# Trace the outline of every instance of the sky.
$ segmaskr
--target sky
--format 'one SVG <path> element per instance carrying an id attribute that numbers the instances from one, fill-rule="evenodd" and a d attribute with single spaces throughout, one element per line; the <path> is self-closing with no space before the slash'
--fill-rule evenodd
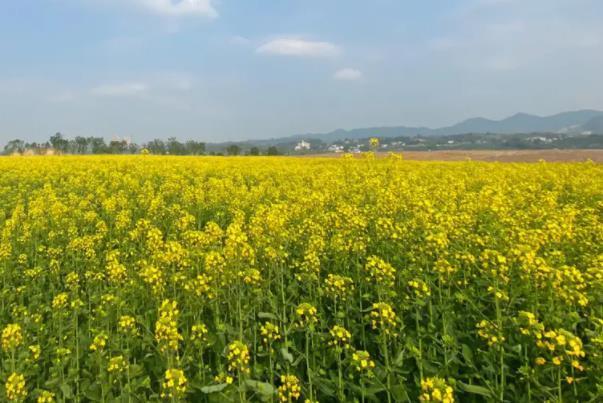
<path id="1" fill-rule="evenodd" d="M 280 137 L 296 134 L 365 127 L 401 125 L 439 127 L 477 116 L 498 119 L 520 112 L 547 115 L 569 110 L 603 108 L 603 0 L 127 0 L 1 0 L 0 5 L 0 144 L 15 138 L 40 142 L 56 132 L 72 136 L 128 137 L 137 142 L 174 136 L 182 140 L 192 139 L 212 142 Z"/>

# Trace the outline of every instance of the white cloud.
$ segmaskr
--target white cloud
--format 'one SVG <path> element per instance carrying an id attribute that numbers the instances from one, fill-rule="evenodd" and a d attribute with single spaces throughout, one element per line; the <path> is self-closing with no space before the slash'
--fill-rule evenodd
<path id="1" fill-rule="evenodd" d="M 339 47 L 329 42 L 313 41 L 291 38 L 280 38 L 268 42 L 260 46 L 257 50 L 258 53 L 290 56 L 307 57 L 332 57 L 338 55 L 340 51 Z"/>
<path id="2" fill-rule="evenodd" d="M 249 39 L 245 37 L 239 35 L 235 35 L 230 38 L 228 42 L 233 45 L 246 46 L 252 43 L 253 42 Z"/>
<path id="3" fill-rule="evenodd" d="M 334 73 L 333 78 L 337 80 L 352 81 L 361 79 L 363 75 L 362 72 L 356 69 L 350 68 L 343 68 L 345 69 L 341 69 Z"/>
<path id="4" fill-rule="evenodd" d="M 135 0 L 139 5 L 156 14 L 168 16 L 202 16 L 210 18 L 215 18 L 219 16 L 212 4 L 212 0 Z"/>
<path id="5" fill-rule="evenodd" d="M 144 93 L 148 90 L 148 86 L 146 84 L 137 82 L 128 82 L 130 83 L 110 84 L 106 84 L 95 87 L 91 91 L 92 94 L 97 96 L 118 97 L 122 97 L 133 96 L 138 95 Z"/>

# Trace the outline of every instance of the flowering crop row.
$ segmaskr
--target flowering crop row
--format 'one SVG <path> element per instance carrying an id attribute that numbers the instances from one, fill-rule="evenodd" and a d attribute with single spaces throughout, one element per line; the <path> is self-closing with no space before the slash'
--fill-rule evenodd
<path id="1" fill-rule="evenodd" d="M 17 402 L 264 401 L 294 402 L 375 401 L 471 402 L 490 401 L 603 401 L 603 166 L 590 163 L 571 164 L 425 163 L 403 161 L 395 157 L 379 160 L 365 159 L 201 158 L 147 156 L 6 158 L 0 160 L 0 400 Z"/>

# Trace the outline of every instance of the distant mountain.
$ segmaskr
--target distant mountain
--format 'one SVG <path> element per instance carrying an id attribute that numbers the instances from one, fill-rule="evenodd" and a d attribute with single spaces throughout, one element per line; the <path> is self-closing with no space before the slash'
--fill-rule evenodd
<path id="1" fill-rule="evenodd" d="M 585 124 L 581 126 L 581 129 L 586 132 L 589 132 L 597 134 L 603 134 L 603 116 L 596 116 L 591 119 Z"/>
<path id="2" fill-rule="evenodd" d="M 566 112 L 544 117 L 522 113 L 518 113 L 502 120 L 493 120 L 482 118 L 472 118 L 451 126 L 433 129 L 425 127 L 410 127 L 406 126 L 388 127 L 376 127 L 346 130 L 340 129 L 327 133 L 311 133 L 270 140 L 274 142 L 285 142 L 306 139 L 319 139 L 327 143 L 345 139 L 359 139 L 371 137 L 392 137 L 421 135 L 426 136 L 441 136 L 471 133 L 487 133 L 502 134 L 525 133 L 552 133 L 581 134 L 587 132 L 603 134 L 603 111 L 589 110 L 582 110 L 578 111 Z"/>

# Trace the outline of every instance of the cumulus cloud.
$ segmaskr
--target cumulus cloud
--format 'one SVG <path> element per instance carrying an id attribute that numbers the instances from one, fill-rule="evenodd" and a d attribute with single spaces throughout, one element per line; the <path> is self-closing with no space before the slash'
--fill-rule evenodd
<path id="1" fill-rule="evenodd" d="M 278 38 L 263 44 L 257 50 L 258 53 L 303 57 L 332 57 L 338 55 L 340 51 L 339 47 L 329 42 L 315 41 L 311 41 L 293 38 Z"/>
<path id="2" fill-rule="evenodd" d="M 338 70 L 334 73 L 333 78 L 337 80 L 350 81 L 359 80 L 363 76 L 362 72 L 356 69 L 350 68 L 346 68 Z"/>
<path id="3" fill-rule="evenodd" d="M 144 93 L 148 90 L 148 85 L 144 83 L 136 82 L 128 82 L 130 83 L 110 84 L 105 84 L 94 87 L 91 91 L 92 94 L 97 96 L 114 97 L 125 97 L 138 95 Z"/>
<path id="4" fill-rule="evenodd" d="M 212 3 L 212 0 L 133 0 L 141 6 L 154 13 L 167 16 L 202 16 L 210 18 L 216 18 L 218 14 Z"/>

